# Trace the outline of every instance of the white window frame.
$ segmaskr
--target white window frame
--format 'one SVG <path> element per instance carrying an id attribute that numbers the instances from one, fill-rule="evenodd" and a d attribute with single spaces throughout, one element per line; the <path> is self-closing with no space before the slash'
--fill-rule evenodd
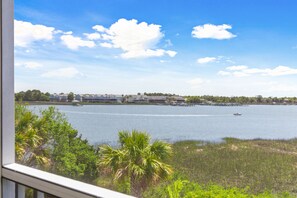
<path id="1" fill-rule="evenodd" d="M 1 132 L 0 137 L 0 161 L 1 165 L 0 174 L 1 179 L 0 182 L 0 198 L 24 198 L 24 192 L 18 192 L 24 188 L 16 188 L 16 185 L 20 185 L 27 186 L 41 192 L 47 193 L 58 197 L 67 198 L 90 198 L 94 197 L 111 198 L 132 198 L 132 196 L 125 195 L 117 192 L 81 182 L 60 176 L 35 169 L 15 163 L 15 151 L 14 100 L 14 31 L 13 27 L 14 19 L 14 4 L 13 0 L 0 0 L 0 128 Z"/>

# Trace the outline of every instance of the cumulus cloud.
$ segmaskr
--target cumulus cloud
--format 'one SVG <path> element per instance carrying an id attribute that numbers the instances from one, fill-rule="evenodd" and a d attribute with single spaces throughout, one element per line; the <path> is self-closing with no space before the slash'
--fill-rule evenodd
<path id="1" fill-rule="evenodd" d="M 164 52 L 171 57 L 173 57 L 178 53 L 176 51 L 168 50 Z"/>
<path id="2" fill-rule="evenodd" d="M 205 58 L 201 58 L 197 59 L 197 63 L 202 64 L 210 63 L 213 62 L 217 61 L 217 58 L 215 57 L 203 57 Z"/>
<path id="3" fill-rule="evenodd" d="M 228 31 L 228 30 L 233 28 L 231 27 L 233 26 L 225 24 L 221 25 L 205 24 L 201 26 L 197 26 L 193 28 L 192 35 L 194 38 L 203 39 L 215 39 L 219 40 L 230 39 L 235 37 L 237 36 Z"/>
<path id="4" fill-rule="evenodd" d="M 107 42 L 102 42 L 104 43 L 100 43 L 100 46 L 107 48 L 113 48 L 113 45 L 112 44 Z"/>
<path id="5" fill-rule="evenodd" d="M 92 48 L 96 46 L 94 42 L 95 41 L 85 40 L 81 39 L 83 38 L 73 36 L 72 33 L 70 34 L 65 34 L 60 37 L 62 41 L 62 43 L 68 47 L 68 48 L 72 50 L 76 50 L 80 48 L 78 47 L 85 47 Z"/>
<path id="6" fill-rule="evenodd" d="M 218 75 L 224 76 L 228 76 L 233 75 L 231 74 L 233 73 L 224 71 L 220 71 L 219 70 Z"/>
<path id="7" fill-rule="evenodd" d="M 241 65 L 239 66 L 231 66 L 226 68 L 226 71 L 220 71 L 219 70 L 218 75 L 224 76 L 228 76 L 243 77 L 252 75 L 271 76 L 279 76 L 292 75 L 296 75 L 297 73 L 297 69 L 285 66 L 278 66 L 274 68 L 263 68 L 265 69 L 259 68 L 250 68 L 247 66 Z"/>
<path id="8" fill-rule="evenodd" d="M 55 32 L 55 28 L 42 25 L 35 25 L 29 22 L 14 20 L 14 38 L 15 46 L 22 47 L 27 47 L 32 43 L 36 41 L 41 41 L 41 40 L 45 41 L 49 41 L 53 39 L 53 36 Z"/>
<path id="9" fill-rule="evenodd" d="M 286 66 L 279 66 L 273 69 L 269 69 L 265 70 L 265 75 L 276 76 L 290 75 L 297 74 L 297 69 L 288 67 Z"/>
<path id="10" fill-rule="evenodd" d="M 226 64 L 234 63 L 231 59 L 230 57 L 221 56 L 218 56 L 214 57 L 202 57 L 197 59 L 196 62 L 199 64 L 217 63 L 221 63 Z"/>
<path id="11" fill-rule="evenodd" d="M 78 76 L 82 76 L 83 74 L 79 72 L 76 68 L 72 67 L 68 67 L 66 68 L 62 68 L 50 71 L 47 72 L 42 74 L 41 76 L 47 78 L 72 78 Z"/>
<path id="12" fill-rule="evenodd" d="M 139 58 L 154 57 L 158 57 L 166 55 L 173 57 L 177 54 L 177 52 L 168 50 L 160 49 L 157 48 L 157 45 L 164 36 L 164 35 L 161 31 L 161 26 L 154 24 L 149 24 L 145 22 L 138 23 L 138 21 L 134 19 L 130 20 L 124 19 L 119 19 L 116 23 L 112 24 L 108 29 L 100 25 L 93 26 L 93 29 L 100 33 L 101 39 L 105 41 L 99 44 L 103 47 L 112 48 L 118 48 L 124 51 L 121 55 L 122 58 Z"/>
<path id="13" fill-rule="evenodd" d="M 37 69 L 43 66 L 43 65 L 37 62 L 29 61 L 30 62 L 16 63 L 15 66 L 18 67 L 22 67 L 30 69 Z"/>
<path id="14" fill-rule="evenodd" d="M 97 40 L 101 38 L 101 35 L 98 33 L 89 33 L 91 34 L 87 33 L 84 33 L 84 35 L 88 38 L 86 39 L 93 40 Z"/>
<path id="15" fill-rule="evenodd" d="M 96 25 L 91 28 L 99 32 L 106 32 L 109 30 L 104 27 L 105 26 L 100 25 Z"/>
<path id="16" fill-rule="evenodd" d="M 239 71 L 237 70 L 241 71 L 239 70 L 244 70 L 248 69 L 248 67 L 244 65 L 240 65 L 238 66 L 231 66 L 226 68 L 226 70 L 235 71 Z"/>

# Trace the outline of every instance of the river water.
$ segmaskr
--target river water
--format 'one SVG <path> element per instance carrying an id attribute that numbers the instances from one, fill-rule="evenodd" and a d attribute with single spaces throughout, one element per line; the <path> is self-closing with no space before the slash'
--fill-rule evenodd
<path id="1" fill-rule="evenodd" d="M 196 106 L 186 107 L 172 106 L 150 105 L 87 105 L 81 106 L 59 105 L 55 107 L 65 115 L 74 128 L 78 130 L 83 137 L 88 139 L 90 143 L 97 144 L 103 143 L 116 144 L 118 131 L 123 130 L 138 130 L 145 131 L 150 134 L 153 139 L 159 139 L 171 142 L 181 140 L 197 140 L 218 141 L 225 137 L 232 137 L 246 139 L 264 138 L 267 139 L 287 139 L 297 137 L 297 106 L 258 105 L 248 106 L 225 107 L 217 106 Z M 41 105 L 43 106 L 30 106 L 35 112 L 48 107 L 49 106 Z M 241 116 L 234 116 L 233 113 L 241 113 Z"/>

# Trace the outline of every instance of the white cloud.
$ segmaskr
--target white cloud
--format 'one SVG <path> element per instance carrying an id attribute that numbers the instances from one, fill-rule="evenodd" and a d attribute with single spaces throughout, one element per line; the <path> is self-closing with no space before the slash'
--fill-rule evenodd
<path id="1" fill-rule="evenodd" d="M 84 33 L 84 35 L 88 38 L 86 39 L 93 40 L 99 40 L 101 37 L 102 36 L 98 33 L 89 33 L 91 34 L 87 33 Z"/>
<path id="2" fill-rule="evenodd" d="M 36 41 L 45 40 L 45 41 L 49 41 L 53 39 L 53 35 L 55 30 L 55 28 L 42 25 L 33 25 L 32 23 L 23 21 L 15 20 L 14 21 L 14 38 L 15 46 L 22 47 L 26 47 L 32 43 Z"/>
<path id="3" fill-rule="evenodd" d="M 267 70 L 265 75 L 275 76 L 290 75 L 297 74 L 297 69 L 288 67 L 286 66 L 279 66 L 273 69 L 268 69 L 268 72 Z"/>
<path id="4" fill-rule="evenodd" d="M 170 56 L 170 57 L 174 57 L 177 53 L 176 51 L 175 51 L 168 50 L 164 52 Z"/>
<path id="5" fill-rule="evenodd" d="M 201 64 L 212 63 L 210 62 L 214 62 L 218 59 L 215 57 L 203 57 L 205 58 L 201 58 L 197 59 L 197 63 Z"/>
<path id="6" fill-rule="evenodd" d="M 112 44 L 107 42 L 102 42 L 104 43 L 100 43 L 100 46 L 107 48 L 113 48 L 113 45 Z"/>
<path id="7" fill-rule="evenodd" d="M 79 72 L 76 68 L 72 67 L 68 67 L 66 68 L 62 68 L 50 71 L 42 74 L 41 76 L 47 78 L 72 78 L 78 76 L 82 76 L 83 74 Z"/>
<path id="8" fill-rule="evenodd" d="M 221 25 L 205 24 L 201 26 L 197 26 L 193 28 L 192 35 L 194 38 L 203 39 L 219 39 L 217 40 L 230 39 L 235 37 L 237 36 L 228 31 L 228 30 L 233 28 L 231 27 L 233 26 L 225 24 Z"/>
<path id="9" fill-rule="evenodd" d="M 28 62 L 20 63 L 16 63 L 15 66 L 18 67 L 24 67 L 30 69 L 37 69 L 43 66 L 42 64 L 36 62 L 30 61 Z"/>
<path id="10" fill-rule="evenodd" d="M 68 35 L 72 35 L 74 33 L 71 31 L 67 31 L 69 32 L 62 32 L 63 34 Z"/>
<path id="11" fill-rule="evenodd" d="M 96 25 L 91 28 L 99 32 L 106 32 L 109 30 L 104 27 L 105 26 L 100 25 Z"/>
<path id="12" fill-rule="evenodd" d="M 231 74 L 233 73 L 224 71 L 220 71 L 219 70 L 218 75 L 224 76 L 228 76 L 233 75 Z"/>
<path id="13" fill-rule="evenodd" d="M 237 70 L 241 71 L 239 70 L 244 70 L 248 69 L 248 67 L 244 65 L 240 65 L 238 66 L 231 66 L 226 68 L 226 70 L 235 71 L 239 71 Z"/>
<path id="14" fill-rule="evenodd" d="M 167 50 L 157 48 L 157 45 L 164 36 L 164 35 L 161 31 L 161 25 L 149 24 L 145 22 L 138 23 L 138 21 L 134 19 L 130 20 L 123 19 L 119 19 L 116 23 L 112 24 L 108 29 L 102 26 L 97 25 L 92 28 L 102 33 L 101 36 L 105 42 L 99 44 L 103 47 L 111 48 L 119 48 L 123 50 L 123 52 L 121 55 L 122 58 L 135 58 L 158 57 L 168 55 L 173 58 L 178 52 Z"/>
<path id="15" fill-rule="evenodd" d="M 214 57 L 205 57 L 199 58 L 195 61 L 199 64 L 217 63 L 227 64 L 234 63 L 234 61 L 232 61 L 230 57 L 221 56 L 218 56 Z"/>
<path id="16" fill-rule="evenodd" d="M 63 35 L 59 38 L 61 38 L 63 44 L 67 46 L 68 48 L 72 50 L 76 50 L 80 47 L 86 47 L 91 48 L 95 47 L 95 43 L 93 41 L 85 40 L 81 39 L 80 37 L 76 37 L 70 34 L 65 34 L 67 35 Z"/>
<path id="17" fill-rule="evenodd" d="M 292 75 L 296 75 L 297 73 L 297 69 L 288 67 L 286 66 L 278 66 L 274 68 L 263 68 L 265 69 L 257 68 L 250 68 L 247 66 L 241 65 L 239 66 L 231 66 L 226 68 L 227 71 L 220 71 L 219 70 L 218 75 L 224 76 L 231 75 L 237 77 L 242 77 L 249 76 L 253 74 L 255 75 L 268 76 L 279 76 Z"/>

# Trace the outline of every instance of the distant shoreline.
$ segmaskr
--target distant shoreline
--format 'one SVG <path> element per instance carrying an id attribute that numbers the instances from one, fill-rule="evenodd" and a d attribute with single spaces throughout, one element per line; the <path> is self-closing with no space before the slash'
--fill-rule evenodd
<path id="1" fill-rule="evenodd" d="M 259 105 L 263 105 L 282 106 L 296 106 L 297 104 L 285 104 L 281 103 L 273 104 L 264 104 L 260 103 L 252 104 L 230 104 L 226 103 L 214 104 L 202 104 L 198 103 L 196 104 L 191 104 L 185 105 L 185 107 L 190 106 L 216 106 L 229 107 L 240 106 Z M 76 106 L 74 103 L 70 102 L 55 102 L 37 101 L 26 101 L 20 102 L 16 101 L 17 104 L 34 105 L 65 105 Z M 165 104 L 147 103 L 100 103 L 96 102 L 92 103 L 86 102 L 82 102 L 78 104 L 81 105 L 160 105 L 169 106 L 173 106 L 175 105 Z"/>

